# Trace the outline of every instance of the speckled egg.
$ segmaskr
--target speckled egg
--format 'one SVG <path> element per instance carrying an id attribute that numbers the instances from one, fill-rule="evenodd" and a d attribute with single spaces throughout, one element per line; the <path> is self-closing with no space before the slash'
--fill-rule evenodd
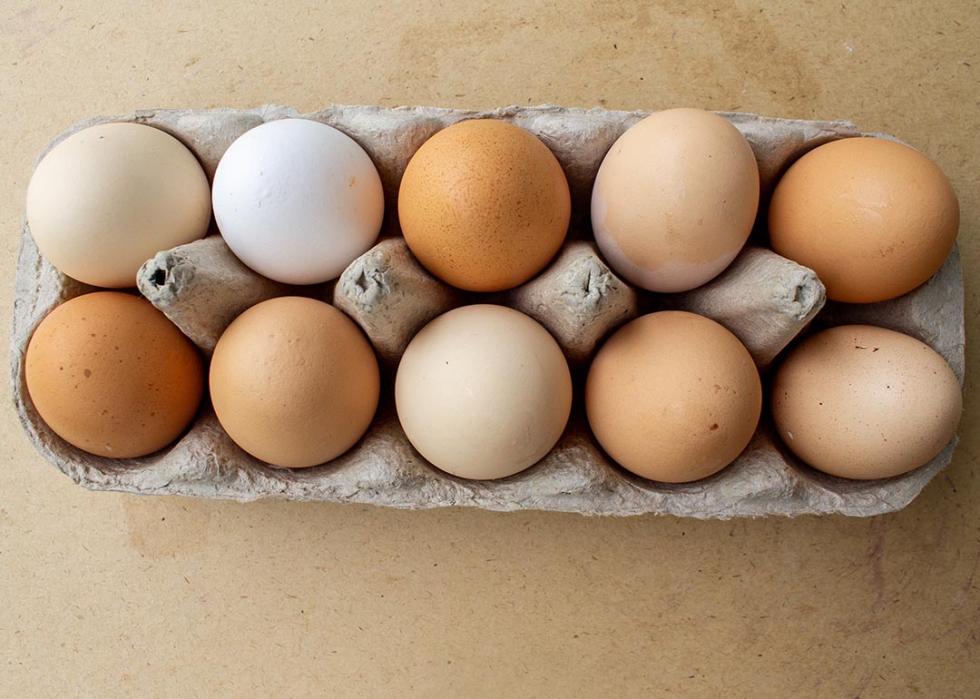
<path id="1" fill-rule="evenodd" d="M 923 465 L 936 456 L 955 434 L 962 407 L 961 385 L 943 357 L 921 341 L 898 332 L 870 325 L 846 325 L 825 330 L 807 339 L 788 356 L 778 370 L 772 391 L 772 413 L 779 432 L 786 445 L 806 463 L 829 474 L 852 479 L 874 479 L 899 475 Z"/>
<path id="2" fill-rule="evenodd" d="M 613 459 L 629 471 L 652 480 L 676 483 L 698 480 L 714 474 L 732 462 L 748 444 L 760 418 L 762 395 L 759 373 L 746 348 L 732 333 L 716 322 L 696 314 L 678 311 L 665 311 L 642 316 L 619 329 L 603 346 L 590 367 L 586 384 L 586 406 L 589 423 L 599 443 Z"/>
<path id="3" fill-rule="evenodd" d="M 398 203 L 399 219 L 404 237 L 414 255 L 434 275 L 454 286 L 470 291 L 487 292 L 512 288 L 530 279 L 545 267 L 563 243 L 570 219 L 570 195 L 563 169 L 547 146 L 528 131 L 502 120 L 480 119 L 461 122 L 442 130 L 426 141 L 409 162 L 400 185 Z"/>
<path id="4" fill-rule="evenodd" d="M 165 316 L 143 298 L 120 292 L 96 292 L 72 299 L 54 309 L 36 328 L 25 355 L 25 375 L 28 392 L 40 416 L 56 434 L 72 445 L 99 456 L 118 458 L 138 457 L 157 451 L 175 440 L 188 425 L 197 411 L 203 389 L 203 364 L 196 349 Z"/>

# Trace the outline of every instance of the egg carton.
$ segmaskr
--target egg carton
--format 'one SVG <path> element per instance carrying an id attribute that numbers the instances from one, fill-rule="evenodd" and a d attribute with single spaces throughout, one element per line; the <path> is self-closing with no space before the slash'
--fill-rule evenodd
<path id="1" fill-rule="evenodd" d="M 710 284 L 686 294 L 655 295 L 633 289 L 607 267 L 590 241 L 589 208 L 591 185 L 604 154 L 619 135 L 649 113 L 544 106 L 475 111 L 420 107 L 335 106 L 307 115 L 278 105 L 251 109 L 141 111 L 122 117 L 92 119 L 75 125 L 48 146 L 85 127 L 113 120 L 149 124 L 173 134 L 194 152 L 211 178 L 222 153 L 240 134 L 268 120 L 299 116 L 327 123 L 349 134 L 365 148 L 378 168 L 385 191 L 386 214 L 381 241 L 350 266 L 336 283 L 296 289 L 262 278 L 239 263 L 215 232 L 202 240 L 157 254 L 139 272 L 139 289 L 209 356 L 217 337 L 238 313 L 263 299 L 296 293 L 331 301 L 357 321 L 376 347 L 386 378 L 381 405 L 370 430 L 353 449 L 328 464 L 303 470 L 276 469 L 253 458 L 229 440 L 206 400 L 191 428 L 173 446 L 142 459 L 109 460 L 83 452 L 58 438 L 38 416 L 24 384 L 24 353 L 34 328 L 55 305 L 95 289 L 64 276 L 41 257 L 24 223 L 16 281 L 11 369 L 16 409 L 27 433 L 41 454 L 74 481 L 91 489 L 251 500 L 266 498 L 363 503 L 413 509 L 463 505 L 503 511 L 533 509 L 608 515 L 667 514 L 700 518 L 838 513 L 864 517 L 904 508 L 951 459 L 955 439 L 930 463 L 905 475 L 878 481 L 848 481 L 820 473 L 799 462 L 781 446 L 765 414 L 751 443 L 733 464 L 706 480 L 685 484 L 663 484 L 634 477 L 607 458 L 590 433 L 581 407 L 582 378 L 597 344 L 620 324 L 641 313 L 664 308 L 684 308 L 715 318 L 742 339 L 763 371 L 796 334 L 821 325 L 862 322 L 900 330 L 928 343 L 948 360 L 962 383 L 964 367 L 963 284 L 956 249 L 930 282 L 900 299 L 869 305 L 825 304 L 824 288 L 814 273 L 758 245 L 766 240 L 763 226 L 728 270 Z M 529 470 L 496 482 L 465 481 L 435 469 L 414 450 L 399 425 L 391 396 L 393 369 L 412 334 L 436 314 L 476 299 L 513 306 L 540 320 L 554 335 L 570 360 L 578 391 L 570 424 L 552 452 Z M 550 267 L 523 287 L 501 294 L 476 296 L 451 289 L 420 268 L 399 236 L 396 203 L 399 180 L 412 153 L 436 131 L 460 120 L 483 117 L 506 119 L 534 133 L 554 151 L 568 178 L 573 206 L 569 240 Z M 764 205 L 779 175 L 799 156 L 824 142 L 863 134 L 850 122 L 789 120 L 744 113 L 721 113 L 745 135 L 758 158 Z"/>

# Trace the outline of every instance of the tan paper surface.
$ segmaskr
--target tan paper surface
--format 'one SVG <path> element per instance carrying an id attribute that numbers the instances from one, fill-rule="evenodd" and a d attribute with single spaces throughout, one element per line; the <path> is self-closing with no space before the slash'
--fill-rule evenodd
<path id="1" fill-rule="evenodd" d="M 902 513 L 866 520 L 823 518 L 694 522 L 665 518 L 599 519 L 547 513 L 403 512 L 360 506 L 272 503 L 255 505 L 89 493 L 73 485 L 34 453 L 8 405 L 0 415 L 0 695 L 393 695 L 646 696 L 669 691 L 676 696 L 975 696 L 980 688 L 980 557 L 980 487 L 976 476 L 975 353 L 968 343 L 966 411 L 955 461 Z M 55 132 L 86 116 L 150 107 L 252 106 L 273 101 L 310 111 L 328 103 L 431 104 L 476 108 L 512 103 L 641 109 L 685 105 L 804 118 L 847 118 L 867 129 L 886 131 L 922 149 L 945 168 L 961 198 L 964 231 L 980 231 L 980 40 L 980 14 L 970 2 L 875 7 L 870 3 L 613 3 L 400 5 L 342 2 L 314 9 L 288 2 L 247 10 L 237 3 L 161 3 L 141 8 L 105 1 L 61 6 L 9 2 L 0 7 L 0 144 L 0 227 L 7 272 L 0 299 L 3 326 L 8 329 L 17 234 L 32 158 Z M 979 330 L 975 313 L 980 243 L 962 238 L 969 343 Z"/>

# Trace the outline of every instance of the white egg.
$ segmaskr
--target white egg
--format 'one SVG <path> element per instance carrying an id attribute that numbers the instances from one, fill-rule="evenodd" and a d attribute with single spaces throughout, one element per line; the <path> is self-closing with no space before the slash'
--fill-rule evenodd
<path id="1" fill-rule="evenodd" d="M 305 119 L 285 119 L 268 122 L 245 133 L 230 146 L 218 164 L 212 188 L 213 208 L 218 227 L 231 250 L 250 268 L 271 279 L 290 284 L 313 284 L 337 278 L 350 263 L 373 245 L 379 233 L 384 213 L 383 190 L 378 172 L 367 153 L 350 137 L 329 125 Z"/>

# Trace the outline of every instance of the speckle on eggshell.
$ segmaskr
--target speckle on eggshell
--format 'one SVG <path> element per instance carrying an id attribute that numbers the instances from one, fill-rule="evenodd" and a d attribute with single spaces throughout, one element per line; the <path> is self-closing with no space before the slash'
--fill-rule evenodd
<path id="1" fill-rule="evenodd" d="M 560 164 L 547 146 L 531 133 L 505 121 L 490 119 L 462 121 L 435 134 L 414 154 L 405 171 L 399 191 L 398 208 L 402 232 L 411 251 L 431 273 L 458 288 L 481 292 L 500 291 L 518 286 L 542 270 L 557 253 L 568 231 L 571 202 L 568 184 Z"/>
<path id="2" fill-rule="evenodd" d="M 898 332 L 870 325 L 846 325 L 823 330 L 796 347 L 779 368 L 774 382 L 772 412 L 777 429 L 793 452 L 812 467 L 833 475 L 854 479 L 886 478 L 910 471 L 930 461 L 954 436 L 962 406 L 961 390 L 955 375 L 942 356 L 920 341 Z"/>
<path id="3" fill-rule="evenodd" d="M 127 293 L 102 291 L 79 296 L 58 306 L 42 321 L 29 341 L 25 363 L 25 377 L 29 393 L 41 417 L 59 437 L 79 448 L 101 456 L 123 458 L 143 456 L 163 448 L 179 436 L 196 413 L 203 391 L 203 364 L 196 349 L 165 316 L 144 299 Z"/>

